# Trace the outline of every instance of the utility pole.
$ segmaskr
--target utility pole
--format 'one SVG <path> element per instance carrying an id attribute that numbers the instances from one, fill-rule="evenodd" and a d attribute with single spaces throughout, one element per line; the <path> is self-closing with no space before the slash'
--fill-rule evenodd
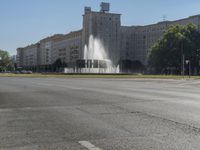
<path id="1" fill-rule="evenodd" d="M 187 60 L 185 61 L 188 66 L 188 75 L 190 79 L 191 73 L 191 61 L 189 60 Z"/>
<path id="2" fill-rule="evenodd" d="M 185 71 L 185 57 L 183 47 L 183 40 L 181 43 L 181 69 L 182 67 L 181 73 L 184 79 Z"/>
<path id="3" fill-rule="evenodd" d="M 191 75 L 191 61 L 189 61 L 189 79 Z"/>
<path id="4" fill-rule="evenodd" d="M 167 16 L 167 15 L 163 15 L 162 17 L 164 22 L 165 20 L 166 22 Z"/>
<path id="5" fill-rule="evenodd" d="M 2 70 L 1 62 L 2 58 L 0 55 L 0 73 Z"/>
<path id="6" fill-rule="evenodd" d="M 185 56 L 186 55 L 182 54 L 182 74 L 183 78 L 185 74 Z"/>

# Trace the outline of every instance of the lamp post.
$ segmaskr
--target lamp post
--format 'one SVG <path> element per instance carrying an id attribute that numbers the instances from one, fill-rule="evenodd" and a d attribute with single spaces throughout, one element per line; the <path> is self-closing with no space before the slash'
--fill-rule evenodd
<path id="1" fill-rule="evenodd" d="M 190 60 L 187 60 L 185 61 L 188 66 L 189 72 L 188 73 L 190 79 L 191 73 L 191 64 Z"/>
<path id="2" fill-rule="evenodd" d="M 183 46 L 183 40 L 181 43 L 181 74 L 183 77 L 184 79 L 185 71 L 185 58 Z"/>
<path id="3" fill-rule="evenodd" d="M 200 59 L 199 61 L 199 67 L 200 69 Z M 199 73 L 199 69 L 198 70 L 198 75 Z"/>
<path id="4" fill-rule="evenodd" d="M 182 54 L 182 75 L 184 78 L 185 74 L 185 56 L 186 55 Z"/>
<path id="5" fill-rule="evenodd" d="M 1 69 L 1 63 L 2 57 L 0 55 L 0 69 Z M 0 70 L 0 71 L 1 71 L 1 70 Z"/>

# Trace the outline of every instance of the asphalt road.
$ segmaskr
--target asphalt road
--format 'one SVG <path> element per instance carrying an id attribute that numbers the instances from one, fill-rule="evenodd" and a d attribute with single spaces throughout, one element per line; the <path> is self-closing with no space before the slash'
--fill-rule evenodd
<path id="1" fill-rule="evenodd" d="M 73 79 L 43 78 L 0 78 L 0 150 L 97 150 L 200 150 L 200 80 L 161 80 L 139 79 Z"/>

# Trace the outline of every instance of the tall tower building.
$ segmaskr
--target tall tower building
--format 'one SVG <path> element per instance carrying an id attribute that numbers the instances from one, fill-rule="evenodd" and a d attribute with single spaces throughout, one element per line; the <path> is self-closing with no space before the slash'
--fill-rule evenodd
<path id="1" fill-rule="evenodd" d="M 84 46 L 89 44 L 89 37 L 92 36 L 95 38 L 101 39 L 100 40 L 104 46 L 104 47 L 109 58 L 110 59 L 111 59 L 115 66 L 116 65 L 117 65 L 119 61 L 120 57 L 119 53 L 120 41 L 120 32 L 121 20 L 121 16 L 120 14 L 112 13 L 109 12 L 109 7 L 110 9 L 109 3 L 101 3 L 100 10 L 99 12 L 92 11 L 90 7 L 85 7 L 85 11 L 83 17 L 83 24 L 82 43 L 82 47 L 84 50 Z M 83 52 L 82 55 L 83 57 Z"/>

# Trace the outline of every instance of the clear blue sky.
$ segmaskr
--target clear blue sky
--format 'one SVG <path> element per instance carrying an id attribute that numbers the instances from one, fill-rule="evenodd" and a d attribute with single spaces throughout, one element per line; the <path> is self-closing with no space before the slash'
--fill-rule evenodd
<path id="1" fill-rule="evenodd" d="M 84 6 L 91 6 L 93 10 L 99 10 L 99 5 L 102 1 L 111 3 L 111 12 L 122 13 L 122 25 L 142 25 L 154 23 L 161 21 L 163 15 L 167 15 L 167 20 L 173 20 L 182 18 L 187 17 L 193 15 L 200 14 L 200 1 L 196 0 L 0 0 L 0 48 L 8 51 L 12 54 L 16 54 L 16 48 L 25 46 L 29 44 L 34 43 L 45 37 L 58 33 L 65 33 L 69 32 L 73 30 L 81 29 L 82 25 L 82 18 L 83 10 Z"/>

